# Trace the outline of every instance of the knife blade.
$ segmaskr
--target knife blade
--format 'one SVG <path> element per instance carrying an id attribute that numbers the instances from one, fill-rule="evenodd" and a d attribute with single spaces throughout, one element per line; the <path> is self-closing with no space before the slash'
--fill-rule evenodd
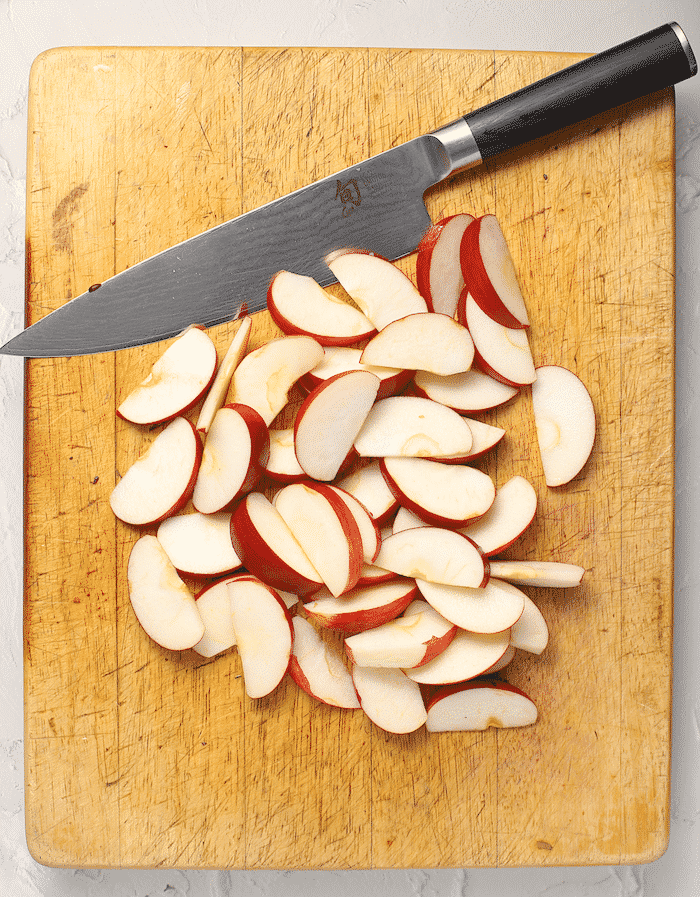
<path id="1" fill-rule="evenodd" d="M 323 259 L 340 249 L 368 250 L 393 261 L 414 251 L 431 224 L 423 196 L 442 180 L 513 148 L 689 78 L 697 73 L 697 63 L 685 33 L 676 22 L 671 22 L 571 66 L 425 134 L 322 179 L 165 250 L 93 286 L 0 346 L 0 354 L 34 357 L 60 357 L 113 351 L 175 337 L 193 323 L 208 327 L 236 318 L 243 305 L 250 313 L 266 308 L 268 285 L 280 269 L 312 276 L 324 287 L 336 280 Z"/>

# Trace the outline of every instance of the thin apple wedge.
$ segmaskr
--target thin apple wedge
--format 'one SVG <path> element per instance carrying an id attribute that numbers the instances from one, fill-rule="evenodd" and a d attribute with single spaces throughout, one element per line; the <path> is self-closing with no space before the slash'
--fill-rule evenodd
<path id="1" fill-rule="evenodd" d="M 533 383 L 536 379 L 535 367 L 526 330 L 506 327 L 495 321 L 485 313 L 466 289 L 459 301 L 458 318 L 469 330 L 475 345 L 475 362 L 480 369 L 495 379 L 507 385 L 518 388 Z"/>
<path id="2" fill-rule="evenodd" d="M 197 430 L 206 434 L 217 411 L 224 405 L 233 374 L 238 365 L 245 355 L 247 350 L 252 324 L 252 318 L 247 315 L 241 318 L 241 322 L 219 366 L 212 384 L 208 391 L 199 413 L 196 425 Z"/>
<path id="3" fill-rule="evenodd" d="M 280 597 L 274 590 L 253 577 L 242 577 L 229 581 L 228 586 L 233 627 L 238 651 L 241 659 L 246 695 L 255 699 L 268 695 L 278 686 L 288 670 L 292 653 L 293 639 L 293 625 L 289 611 Z"/>
<path id="4" fill-rule="evenodd" d="M 497 322 L 508 328 L 523 328 L 529 325 L 528 314 L 509 247 L 497 218 L 490 213 L 477 219 L 466 228 L 461 241 L 460 252 L 462 270 L 470 292 L 483 311 Z"/>
<path id="5" fill-rule="evenodd" d="M 586 569 L 577 565 L 567 563 L 546 561 L 512 560 L 500 560 L 492 559 L 490 563 L 492 575 L 516 584 L 552 588 L 568 588 L 580 585 Z"/>
<path id="6" fill-rule="evenodd" d="M 498 662 L 508 649 L 510 644 L 510 634 L 508 630 L 495 633 L 477 633 L 459 629 L 447 648 L 428 663 L 418 668 L 405 670 L 406 675 L 414 681 L 426 685 L 440 685 L 461 682 L 483 675 L 485 671 Z"/>
<path id="7" fill-rule="evenodd" d="M 192 648 L 204 635 L 205 627 L 192 594 L 180 577 L 157 538 L 151 535 L 143 535 L 132 547 L 128 561 L 127 576 L 130 601 L 137 619 L 148 636 L 158 644 L 167 649 L 177 651 Z"/>
<path id="8" fill-rule="evenodd" d="M 374 564 L 368 564 L 364 563 L 361 570 L 360 577 L 358 578 L 357 587 L 371 586 L 389 582 L 398 578 L 396 573 L 378 567 Z"/>
<path id="9" fill-rule="evenodd" d="M 402 616 L 376 627 L 345 637 L 345 649 L 353 665 L 369 667 L 416 668 L 430 661 L 448 647 L 457 632 L 457 627 L 445 619 L 425 601 L 413 601 L 411 607 L 411 612 L 407 611 Z"/>
<path id="10" fill-rule="evenodd" d="M 131 465 L 116 485 L 110 496 L 110 505 L 114 514 L 125 523 L 137 526 L 155 525 L 181 510 L 191 498 L 195 485 L 202 457 L 202 443 L 194 426 L 187 418 L 177 417 L 158 434 L 147 450 Z"/>
<path id="11" fill-rule="evenodd" d="M 310 617 L 324 627 L 350 634 L 359 632 L 379 626 L 392 620 L 401 614 L 416 596 L 418 590 L 414 579 L 394 577 L 390 582 L 365 586 L 359 586 L 335 598 L 327 589 L 323 589 L 313 595 L 312 600 L 305 603 L 304 610 Z"/>
<path id="12" fill-rule="evenodd" d="M 484 672 L 483 676 L 490 676 L 502 670 L 512 661 L 516 654 L 516 650 L 512 643 L 511 643 L 499 660 L 486 670 Z"/>
<path id="13" fill-rule="evenodd" d="M 323 361 L 312 370 L 302 376 L 299 381 L 299 386 L 308 393 L 325 381 L 338 374 L 353 370 L 366 370 L 378 377 L 380 382 L 377 399 L 385 398 L 400 392 L 410 381 L 413 376 L 413 371 L 390 367 L 367 365 L 361 363 L 362 349 L 354 347 L 324 347 L 325 355 Z"/>
<path id="14" fill-rule="evenodd" d="M 301 467 L 296 456 L 294 441 L 294 427 L 274 429 L 268 429 L 270 446 L 269 456 L 263 472 L 271 479 L 285 484 L 295 482 L 299 482 L 309 477 Z"/>
<path id="15" fill-rule="evenodd" d="M 303 596 L 322 587 L 323 581 L 278 511 L 261 492 L 250 492 L 238 505 L 231 518 L 231 538 L 234 549 L 248 571 L 273 588 L 291 592 Z"/>
<path id="16" fill-rule="evenodd" d="M 360 532 L 353 516 L 345 503 L 329 485 L 312 482 L 302 482 L 285 486 L 275 495 L 274 506 L 332 594 L 337 596 L 351 589 L 356 585 L 362 566 L 362 541 Z"/>
<path id="17" fill-rule="evenodd" d="M 361 360 L 363 364 L 429 372 L 438 375 L 446 376 L 469 371 L 474 357 L 474 344 L 468 329 L 448 315 L 431 312 L 425 312 L 406 316 L 390 323 L 368 342 L 362 353 Z"/>
<path id="18" fill-rule="evenodd" d="M 369 413 L 353 444 L 359 456 L 376 458 L 390 456 L 439 458 L 468 455 L 474 439 L 469 424 L 455 411 L 429 399 L 409 396 L 395 396 L 377 401 Z"/>
<path id="19" fill-rule="evenodd" d="M 312 277 L 281 270 L 273 278 L 268 289 L 267 306 L 273 319 L 284 333 L 311 336 L 324 346 L 346 346 L 371 336 L 375 331 L 374 325 L 362 312 L 323 289 Z"/>
<path id="20" fill-rule="evenodd" d="M 437 526 L 456 528 L 465 526 L 469 522 L 483 516 L 493 504 L 496 493 L 495 485 L 489 475 L 475 468 L 464 465 L 445 464 L 438 461 L 422 458 L 400 457 L 387 457 L 381 459 L 380 465 L 388 486 L 402 506 L 411 510 L 427 523 Z"/>
<path id="21" fill-rule="evenodd" d="M 392 534 L 383 540 L 376 562 L 376 566 L 392 571 L 398 575 L 440 583 L 476 588 L 483 587 L 489 579 L 489 566 L 482 552 L 470 539 L 456 531 L 432 526 L 424 526 Z"/>
<path id="22" fill-rule="evenodd" d="M 465 372 L 443 377 L 424 371 L 416 371 L 413 380 L 413 387 L 416 394 L 444 404 L 463 414 L 468 414 L 492 409 L 504 405 L 517 395 L 520 390 L 516 387 L 507 385 L 474 368 L 473 368 Z"/>
<path id="23" fill-rule="evenodd" d="M 525 594 L 513 584 L 496 579 L 492 576 L 484 588 L 466 588 L 433 583 L 421 580 L 416 580 L 419 591 L 430 605 L 446 619 L 463 629 L 479 633 L 497 633 L 510 629 L 522 616 L 526 598 Z"/>
<path id="24" fill-rule="evenodd" d="M 173 342 L 157 360 L 146 378 L 126 396 L 117 409 L 117 415 L 123 419 L 139 425 L 151 425 L 163 423 L 187 412 L 200 400 L 212 383 L 216 373 L 217 357 L 216 347 L 206 332 L 198 327 L 190 327 Z"/>
<path id="25" fill-rule="evenodd" d="M 382 527 L 398 509 L 398 501 L 388 488 L 380 467 L 379 462 L 374 460 L 338 481 L 337 485 L 357 499 L 368 511 L 370 515 L 378 526 Z"/>
<path id="26" fill-rule="evenodd" d="M 270 454 L 270 441 L 267 426 L 258 412 L 248 406 L 240 404 L 230 404 L 221 408 L 215 415 L 205 439 L 202 459 L 193 494 L 193 504 L 198 511 L 208 514 L 230 509 L 241 496 L 255 487 L 263 473 Z"/>
<path id="27" fill-rule="evenodd" d="M 430 732 L 482 731 L 490 727 L 501 728 L 523 727 L 535 723 L 538 717 L 537 707 L 526 694 L 514 686 L 504 682 L 483 680 L 463 683 L 437 691 L 428 702 L 426 728 Z"/>
<path id="28" fill-rule="evenodd" d="M 232 572 L 242 566 L 242 562 L 233 548 L 230 537 L 230 524 L 231 514 L 226 512 L 207 514 L 196 512 L 169 517 L 159 525 L 156 535 L 174 566 L 180 573 L 196 577 L 221 576 Z"/>
<path id="29" fill-rule="evenodd" d="M 321 384 L 306 397 L 297 414 L 294 427 L 295 451 L 299 464 L 311 478 L 322 481 L 332 481 L 338 474 L 353 448 L 354 442 L 374 404 L 379 386 L 379 378 L 367 371 L 349 371 L 338 374 Z"/>
<path id="30" fill-rule="evenodd" d="M 310 336 L 284 336 L 267 342 L 244 357 L 233 373 L 230 389 L 232 402 L 247 405 L 258 411 L 268 427 L 288 402 L 289 391 L 299 378 L 319 364 L 324 356 L 323 347 Z"/>
<path id="31" fill-rule="evenodd" d="M 326 263 L 338 281 L 368 319 L 380 330 L 393 321 L 411 314 L 428 311 L 427 304 L 410 279 L 399 267 L 386 259 L 368 252 L 342 250 L 326 258 Z"/>
<path id="32" fill-rule="evenodd" d="M 459 296 L 465 286 L 460 257 L 460 248 L 463 235 L 468 226 L 476 219 L 470 214 L 461 213 L 450 216 L 439 221 L 428 230 L 417 248 L 416 265 L 416 279 L 418 290 L 425 299 L 430 311 L 454 316 Z"/>
<path id="33" fill-rule="evenodd" d="M 538 502 L 536 490 L 526 478 L 516 474 L 497 489 L 493 504 L 481 518 L 461 530 L 476 542 L 485 554 L 489 556 L 500 553 L 513 544 L 525 531 L 535 517 Z"/>
<path id="34" fill-rule="evenodd" d="M 236 577 L 227 577 L 208 584 L 195 596 L 196 605 L 205 626 L 204 634 L 198 643 L 193 646 L 192 650 L 204 657 L 213 657 L 226 651 L 235 646 L 236 640 L 232 618 L 228 584 L 231 579 Z"/>
<path id="35" fill-rule="evenodd" d="M 532 388 L 532 401 L 539 448 L 546 484 L 551 487 L 561 486 L 569 482 L 580 473 L 591 454 L 595 440 L 596 428 L 595 410 L 589 392 L 581 380 L 571 370 L 555 365 L 547 365 L 536 368 L 537 378 Z"/>
<path id="36" fill-rule="evenodd" d="M 393 734 L 407 734 L 420 728 L 426 722 L 427 714 L 419 685 L 408 678 L 401 670 L 390 668 L 376 668 L 355 666 L 352 670 L 353 682 L 363 711 L 372 722 L 380 728 Z"/>
<path id="37" fill-rule="evenodd" d="M 364 564 L 373 564 L 378 554 L 381 544 L 381 535 L 379 527 L 363 504 L 351 494 L 339 487 L 330 484 L 330 487 L 341 499 L 347 505 L 348 509 L 354 518 L 359 531 L 362 543 L 362 554 Z"/>
<path id="38" fill-rule="evenodd" d="M 347 709 L 359 709 L 360 705 L 350 672 L 344 662 L 341 653 L 326 641 L 308 620 L 296 614 L 292 620 L 294 631 L 293 651 L 289 669 L 290 676 L 303 691 L 323 703 Z"/>
<path id="39" fill-rule="evenodd" d="M 511 629 L 510 641 L 513 648 L 522 650 L 539 655 L 546 649 L 549 639 L 549 629 L 543 614 L 529 596 L 525 596 L 524 610 L 521 616 Z"/>

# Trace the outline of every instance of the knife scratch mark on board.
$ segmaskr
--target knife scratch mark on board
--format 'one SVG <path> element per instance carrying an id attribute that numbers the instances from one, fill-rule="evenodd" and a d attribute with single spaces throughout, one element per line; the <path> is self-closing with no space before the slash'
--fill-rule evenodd
<path id="1" fill-rule="evenodd" d="M 79 208 L 80 200 L 85 194 L 89 188 L 89 182 L 85 182 L 73 188 L 58 204 L 54 210 L 52 217 L 52 236 L 55 248 L 62 252 L 70 252 L 72 247 L 71 216 L 75 214 Z"/>

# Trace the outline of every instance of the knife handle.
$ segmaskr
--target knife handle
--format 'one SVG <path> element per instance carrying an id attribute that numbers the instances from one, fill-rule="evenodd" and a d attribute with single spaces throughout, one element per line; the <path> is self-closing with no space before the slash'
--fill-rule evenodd
<path id="1" fill-rule="evenodd" d="M 452 171 L 469 167 L 495 155 L 630 101 L 675 84 L 696 74 L 697 62 L 685 34 L 677 23 L 671 22 L 575 64 L 472 112 L 432 134 L 441 140 L 450 158 Z"/>

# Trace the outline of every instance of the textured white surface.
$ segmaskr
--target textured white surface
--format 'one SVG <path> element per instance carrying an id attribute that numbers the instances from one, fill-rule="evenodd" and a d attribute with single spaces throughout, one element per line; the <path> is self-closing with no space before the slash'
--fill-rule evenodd
<path id="1" fill-rule="evenodd" d="M 0 630 L 2 726 L 0 730 L 0 895 L 56 897 L 230 897 L 244 895 L 267 897 L 333 894 L 338 897 L 360 893 L 390 897 L 468 897 L 495 893 L 502 897 L 599 897 L 696 897 L 700 892 L 700 702 L 699 625 L 700 555 L 695 544 L 700 522 L 698 451 L 700 444 L 700 355 L 697 348 L 700 331 L 700 76 L 677 87 L 677 368 L 676 559 L 671 838 L 666 855 L 646 866 L 502 870 L 253 873 L 218 871 L 53 870 L 36 864 L 25 849 L 23 805 L 22 615 L 22 361 L 0 356 L 0 606 L 4 623 Z M 700 55 L 700 4 L 697 0 L 613 2 L 609 0 L 534 0 L 281 0 L 17 0 L 0 0 L 0 344 L 20 329 L 23 322 L 25 166 L 28 74 L 31 62 L 43 49 L 63 45 L 387 46 L 596 52 L 672 19 L 680 23 Z"/>

